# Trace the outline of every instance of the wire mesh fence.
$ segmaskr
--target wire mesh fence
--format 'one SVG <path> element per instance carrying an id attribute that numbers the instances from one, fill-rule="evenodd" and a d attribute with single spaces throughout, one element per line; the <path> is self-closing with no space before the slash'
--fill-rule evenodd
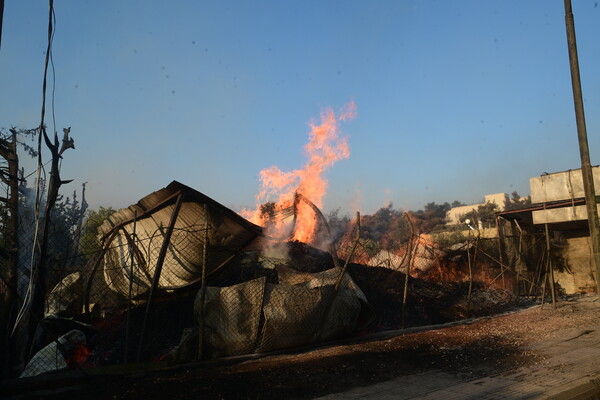
<path id="1" fill-rule="evenodd" d="M 177 363 L 275 351 L 311 345 L 368 331 L 393 329 L 445 320 L 446 316 L 433 311 L 431 303 L 462 310 L 457 315 L 464 318 L 494 312 L 490 305 L 513 291 L 523 295 L 540 296 L 545 285 L 545 264 L 548 258 L 541 235 L 521 235 L 517 237 L 483 238 L 471 233 L 451 242 L 413 233 L 408 241 L 386 249 L 351 232 L 325 251 L 299 242 L 272 241 L 246 232 L 217 210 L 183 202 L 183 211 L 176 211 L 176 203 L 161 207 L 162 219 L 155 214 L 125 219 L 102 227 L 92 243 L 63 244 L 49 253 L 44 314 L 32 316 L 23 311 L 23 318 L 34 318 L 36 328 L 32 337 L 17 341 L 25 362 L 14 367 L 22 378 L 69 367 L 84 373 L 87 367 L 117 364 L 155 362 Z M 19 258 L 18 290 L 19 306 L 26 306 L 32 283 L 30 272 L 32 242 L 22 233 L 22 252 Z"/>

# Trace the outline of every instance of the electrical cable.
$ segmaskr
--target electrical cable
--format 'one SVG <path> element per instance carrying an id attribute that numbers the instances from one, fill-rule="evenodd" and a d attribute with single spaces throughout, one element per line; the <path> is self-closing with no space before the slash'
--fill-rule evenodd
<path id="1" fill-rule="evenodd" d="M 42 135 L 45 135 L 45 126 L 44 124 L 48 66 L 51 58 L 52 44 L 54 34 L 53 25 L 55 21 L 54 10 L 53 4 L 55 0 L 49 0 L 48 40 L 45 60 L 42 90 L 42 96 L 41 119 L 39 128 L 38 149 L 38 166 L 36 172 L 36 183 L 35 220 L 35 227 L 30 266 L 30 277 L 27 290 L 23 300 L 23 303 L 16 317 L 14 326 L 11 334 L 14 334 L 18 326 L 30 307 L 33 295 L 34 283 L 36 281 L 38 272 L 35 267 L 35 260 L 36 248 L 38 244 L 39 224 L 40 220 L 39 215 L 43 191 L 40 191 L 41 180 L 41 176 L 43 168 L 42 157 Z"/>

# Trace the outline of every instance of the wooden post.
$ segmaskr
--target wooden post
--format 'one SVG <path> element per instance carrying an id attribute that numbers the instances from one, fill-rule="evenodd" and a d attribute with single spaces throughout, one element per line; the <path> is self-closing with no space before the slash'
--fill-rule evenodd
<path id="1" fill-rule="evenodd" d="M 340 268 L 336 263 L 335 269 L 340 269 L 340 273 L 337 279 L 330 296 L 326 301 L 320 316 L 318 325 L 313 338 L 313 341 L 317 341 L 321 334 L 321 330 L 330 312 L 338 292 L 350 260 L 352 258 L 360 240 L 361 231 L 360 218 L 360 213 L 356 212 L 357 220 L 357 229 L 355 241 L 352 249 L 345 261 L 344 266 Z M 337 257 L 334 253 L 333 257 Z M 332 236 L 330 236 L 331 240 Z"/>
<path id="2" fill-rule="evenodd" d="M 546 223 L 544 224 L 545 232 L 546 243 L 547 255 L 546 272 L 548 275 L 548 279 L 550 279 L 550 284 L 552 303 L 553 308 L 556 308 L 555 289 L 555 285 L 554 278 L 552 261 L 551 256 L 551 245 L 549 235 L 549 231 L 548 224 Z M 546 204 L 544 201 L 543 206 L 545 212 L 546 208 Z"/>
<path id="3" fill-rule="evenodd" d="M 472 259 L 470 253 L 470 249 L 467 249 L 468 262 L 469 274 L 469 283 L 467 301 L 467 318 L 471 317 L 470 316 L 471 301 L 473 281 L 473 266 L 475 263 L 477 255 L 479 236 L 475 239 L 475 247 Z M 471 236 L 471 233 L 468 234 Z"/>
<path id="4" fill-rule="evenodd" d="M 579 70 L 577 48 L 573 14 L 571 4 L 571 0 L 564 0 L 566 29 L 568 45 L 571 75 L 574 103 L 576 117 L 578 138 L 580 152 L 582 176 L 583 180 L 589 228 L 592 245 L 592 249 L 593 255 L 592 260 L 595 270 L 597 293 L 600 297 L 600 226 L 597 209 L 592 167 L 591 166 L 586 128 L 583 99 Z"/>
<path id="5" fill-rule="evenodd" d="M 405 275 L 404 287 L 402 308 L 401 319 L 401 327 L 404 328 L 405 326 L 405 315 L 407 298 L 408 288 L 408 283 L 411 263 L 412 263 L 413 242 L 414 234 L 414 227 L 407 212 L 404 215 L 407 220 L 409 224 L 410 230 L 410 236 L 408 244 L 407 253 L 408 260 Z"/>
<path id="6" fill-rule="evenodd" d="M 148 298 L 141 331 L 137 357 L 138 364 L 140 361 L 144 345 L 144 337 L 148 318 L 151 312 L 154 294 L 159 282 L 164 262 L 174 228 L 183 200 L 183 193 L 180 192 L 179 194 L 165 235 L 163 241 L 158 257 L 154 275 Z"/>
<path id="7" fill-rule="evenodd" d="M 360 212 L 356 212 L 357 225 L 357 229 L 355 241 L 350 253 L 347 257 L 335 285 L 335 291 L 337 292 L 341 284 L 349 263 L 353 256 L 360 241 L 361 231 Z"/>
<path id="8" fill-rule="evenodd" d="M 500 225 L 500 218 L 497 214 L 496 219 L 496 228 L 498 239 L 497 244 L 498 242 L 498 257 L 500 262 L 501 270 L 502 286 L 505 290 L 506 288 L 505 273 L 503 265 L 503 234 Z"/>
<path id="9" fill-rule="evenodd" d="M 544 272 L 544 279 L 542 292 L 541 301 L 541 309 L 542 311 L 544 306 L 545 300 L 545 296 L 548 278 L 547 269 L 545 274 Z M 549 253 L 547 256 L 549 257 Z"/>
<path id="10" fill-rule="evenodd" d="M 131 248 L 130 259 L 130 271 L 129 276 L 130 278 L 129 283 L 128 300 L 126 320 L 125 338 L 124 359 L 125 364 L 128 362 L 129 338 L 130 317 L 131 311 L 132 294 L 133 290 L 134 268 L 136 236 L 137 210 L 134 210 L 134 216 L 132 237 L 130 243 Z"/>
<path id="11" fill-rule="evenodd" d="M 198 360 L 202 360 L 203 356 L 203 344 L 204 322 L 204 306 L 206 290 L 206 272 L 208 245 L 209 218 L 208 209 L 208 205 L 204 203 L 204 216 L 205 222 L 204 229 L 203 252 L 203 257 L 201 275 L 200 300 L 199 298 L 200 305 L 199 309 L 200 315 L 198 316 L 199 324 L 198 332 L 199 336 L 198 341 Z"/>

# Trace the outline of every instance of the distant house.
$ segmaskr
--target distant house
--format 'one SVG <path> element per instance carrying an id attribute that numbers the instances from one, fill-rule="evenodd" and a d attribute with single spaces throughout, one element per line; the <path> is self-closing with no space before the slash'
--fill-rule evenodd
<path id="1" fill-rule="evenodd" d="M 447 224 L 455 225 L 460 223 L 460 218 L 466 214 L 473 211 L 477 211 L 478 207 L 490 203 L 496 204 L 498 208 L 498 211 L 503 211 L 505 208 L 505 202 L 508 197 L 506 193 L 497 193 L 495 194 L 488 194 L 484 196 L 484 202 L 482 203 L 470 205 L 455 207 L 451 208 L 446 214 L 446 218 Z"/>

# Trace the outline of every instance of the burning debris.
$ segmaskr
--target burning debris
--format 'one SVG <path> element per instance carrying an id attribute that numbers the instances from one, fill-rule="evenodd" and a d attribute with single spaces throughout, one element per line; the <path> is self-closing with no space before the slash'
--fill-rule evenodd
<path id="1" fill-rule="evenodd" d="M 427 259 L 428 268 L 385 268 L 350 263 L 345 272 L 335 254 L 321 250 L 300 241 L 276 240 L 265 235 L 263 228 L 253 224 L 208 197 L 178 182 L 174 182 L 165 188 L 146 196 L 135 205 L 120 211 L 102 225 L 99 234 L 105 241 L 99 256 L 90 260 L 88 273 L 66 277 L 62 290 L 55 289 L 50 297 L 53 313 L 45 321 L 54 320 L 55 332 L 77 329 L 85 336 L 86 350 L 62 357 L 67 361 L 53 365 L 52 369 L 68 366 L 70 361 L 82 365 L 100 365 L 141 361 L 179 362 L 252 353 L 261 353 L 313 344 L 328 340 L 403 327 L 444 322 L 464 317 L 499 312 L 516 304 L 515 297 L 499 289 L 492 289 L 481 283 L 474 283 L 471 305 L 467 303 L 468 282 L 445 282 L 435 279 L 432 272 L 447 266 L 438 263 L 446 256 L 422 237 L 411 248 L 412 260 Z M 405 315 L 403 297 L 407 271 L 420 271 L 409 279 Z M 89 321 L 93 327 L 78 324 L 77 320 Z M 339 254 L 352 254 L 342 248 Z M 40 356 L 52 350 L 43 349 Z"/>
<path id="2" fill-rule="evenodd" d="M 180 289 L 200 281 L 203 266 L 208 277 L 229 262 L 232 257 L 251 241 L 262 234 L 262 228 L 249 222 L 231 210 L 202 194 L 175 181 L 168 186 L 143 198 L 136 204 L 121 210 L 109 217 L 99 229 L 99 236 L 105 247 L 96 266 L 102 265 L 106 284 L 114 291 L 124 296 L 130 296 L 135 299 L 146 295 L 152 286 L 154 277 L 158 279 L 156 288 L 168 291 Z M 206 253 L 206 264 L 203 259 L 204 255 L 203 249 L 205 245 L 211 248 Z M 170 239 L 167 244 L 163 238 L 170 231 Z M 172 228 L 167 228 L 171 220 L 174 220 Z M 178 202 L 180 207 L 176 208 Z"/>
<path id="3" fill-rule="evenodd" d="M 400 251 L 356 256 L 355 251 L 360 242 L 360 215 L 356 215 L 357 231 L 346 233 L 346 246 L 336 247 L 320 208 L 327 185 L 323 173 L 336 162 L 348 157 L 350 152 L 346 138 L 340 135 L 339 124 L 356 116 L 356 106 L 352 101 L 338 115 L 327 109 L 321 116 L 321 124 L 311 123 L 308 143 L 305 147 L 308 160 L 303 169 L 285 172 L 274 166 L 261 171 L 262 187 L 257 199 L 261 205 L 253 212 L 243 212 L 252 222 L 203 194 L 176 181 L 110 216 L 97 231 L 102 248 L 83 270 L 67 276 L 49 295 L 45 324 L 54 323 L 54 332 L 67 333 L 55 342 L 55 348 L 45 346 L 32 360 L 59 350 L 62 355 L 50 370 L 65 367 L 73 363 L 80 366 L 162 360 L 175 363 L 253 353 L 264 353 L 303 346 L 364 333 L 440 322 L 502 310 L 514 303 L 514 297 L 483 285 L 459 279 L 460 259 L 443 251 L 429 236 L 412 234 L 404 248 Z M 48 343 L 45 337 L 36 348 Z M 32 375 L 29 365 L 23 374 Z M 351 264 L 351 260 L 371 265 Z"/>
<path id="4" fill-rule="evenodd" d="M 310 122 L 309 142 L 304 147 L 308 160 L 302 169 L 285 172 L 274 166 L 264 169 L 260 173 L 262 186 L 257 198 L 258 205 L 255 211 L 245 211 L 241 214 L 256 224 L 267 227 L 266 233 L 271 236 L 278 237 L 290 236 L 290 240 L 295 240 L 322 248 L 322 243 L 315 243 L 316 235 L 319 230 L 317 226 L 318 220 L 312 207 L 307 203 L 297 203 L 297 193 L 307 198 L 317 207 L 321 207 L 328 183 L 323 174 L 328 169 L 338 161 L 349 157 L 350 149 L 346 137 L 340 136 L 339 123 L 345 121 L 353 119 L 356 115 L 356 106 L 354 102 L 350 102 L 337 115 L 330 109 L 325 110 L 321 115 L 321 123 Z M 291 216 L 293 211 L 294 222 L 291 232 L 289 224 L 285 220 L 285 216 Z M 265 208 L 265 204 L 271 205 Z"/>
<path id="5" fill-rule="evenodd" d="M 265 353 L 317 343 L 349 335 L 356 330 L 363 329 L 372 319 L 372 312 L 365 296 L 349 275 L 345 274 L 336 293 L 335 285 L 341 272 L 335 268 L 318 273 L 301 273 L 286 266 L 276 266 L 278 284 L 271 283 L 264 277 L 226 287 L 208 287 L 203 308 L 199 295 L 195 300 L 195 314 L 201 326 L 190 330 L 182 342 L 165 358 L 171 362 L 186 362 L 196 359 L 198 352 L 198 343 L 202 343 L 202 354 L 210 359 L 242 354 Z M 201 342 L 198 337 L 200 328 L 203 333 Z"/>
<path id="6" fill-rule="evenodd" d="M 72 365 L 80 365 L 86 358 L 89 351 L 86 346 L 86 337 L 83 332 L 76 330 L 72 330 L 52 342 L 35 354 L 20 375 L 21 378 L 35 376 L 52 371 L 66 368 Z"/>

